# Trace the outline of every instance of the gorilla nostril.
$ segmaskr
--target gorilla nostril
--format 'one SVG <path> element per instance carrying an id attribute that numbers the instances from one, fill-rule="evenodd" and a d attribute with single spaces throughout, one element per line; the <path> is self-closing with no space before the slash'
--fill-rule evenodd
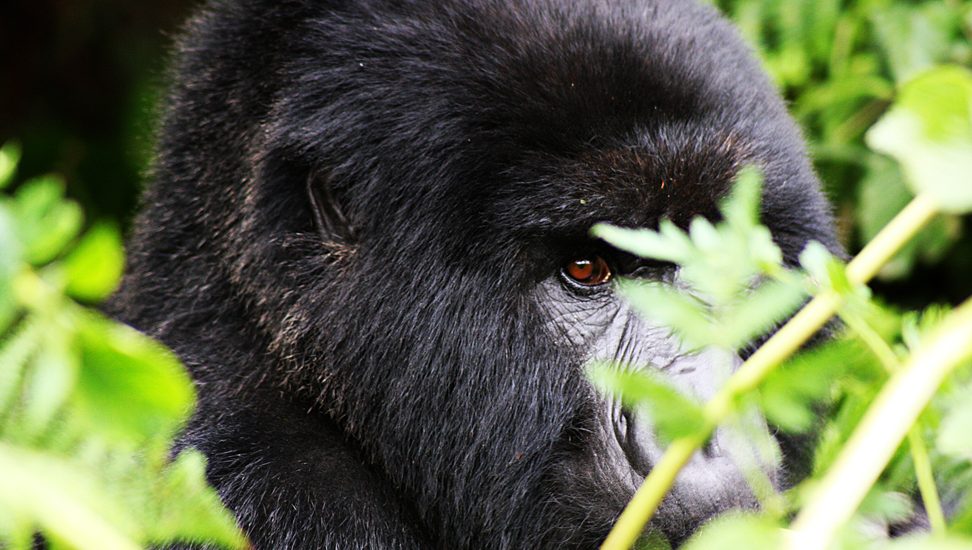
<path id="1" fill-rule="evenodd" d="M 715 458 L 722 456 L 722 450 L 718 442 L 718 434 L 713 434 L 708 440 L 702 448 L 701 451 L 703 457 L 708 459 Z"/>

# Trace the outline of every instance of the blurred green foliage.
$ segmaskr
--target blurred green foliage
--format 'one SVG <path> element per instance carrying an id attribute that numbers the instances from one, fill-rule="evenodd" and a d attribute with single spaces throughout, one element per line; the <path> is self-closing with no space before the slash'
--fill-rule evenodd
<path id="1" fill-rule="evenodd" d="M 791 109 L 811 143 L 814 160 L 836 208 L 844 242 L 852 252 L 860 248 L 908 202 L 910 195 L 898 164 L 865 146 L 864 133 L 888 109 L 897 85 L 936 64 L 972 65 L 972 2 L 963 0 L 718 0 L 713 2 L 736 22 L 746 39 L 754 46 L 769 71 L 791 105 Z M 935 301 L 958 302 L 972 292 L 972 230 L 969 215 L 941 216 L 883 270 L 874 289 L 892 302 L 914 306 Z"/>
<path id="2" fill-rule="evenodd" d="M 171 352 L 138 332 L 80 304 L 101 301 L 114 290 L 122 271 L 123 255 L 119 233 L 112 224 L 96 224 L 84 233 L 81 207 L 64 197 L 64 182 L 57 176 L 42 176 L 21 182 L 13 193 L 3 193 L 13 180 L 20 155 L 19 147 L 8 145 L 0 149 L 0 477 L 0 547 L 16 550 L 33 548 L 35 533 L 41 533 L 53 548 L 132 549 L 172 540 L 208 540 L 231 548 L 244 546 L 234 519 L 205 480 L 205 460 L 199 452 L 189 449 L 170 457 L 171 442 L 192 411 L 195 395 L 189 375 Z"/>
<path id="3" fill-rule="evenodd" d="M 787 269 L 766 228 L 758 225 L 759 177 L 743 171 L 731 195 L 721 204 L 722 220 L 714 224 L 700 217 L 693 220 L 687 231 L 664 221 L 656 231 L 597 225 L 591 233 L 630 253 L 680 265 L 678 282 L 637 279 L 619 283 L 618 289 L 641 315 L 677 333 L 695 350 L 722 349 L 725 353 L 720 392 L 704 405 L 678 390 L 649 365 L 594 364 L 589 373 L 600 390 L 619 395 L 627 406 L 647 408 L 660 440 L 671 445 L 667 456 L 692 456 L 676 450 L 687 445 L 697 451 L 718 423 L 735 435 L 722 446 L 740 468 L 752 470 L 746 477 L 762 505 L 759 513 L 734 514 L 706 526 L 688 546 L 694 549 L 735 548 L 741 545 L 778 549 L 786 537 L 793 537 L 791 548 L 878 548 L 919 543 L 887 540 L 887 526 L 909 519 L 914 510 L 910 495 L 919 492 L 934 533 L 920 543 L 924 549 L 972 548 L 972 369 L 972 297 L 956 310 L 937 305 L 920 312 L 903 314 L 875 302 L 857 259 L 847 269 L 819 243 L 810 243 L 800 256 L 801 270 Z M 908 192 L 918 196 L 861 254 L 874 259 L 887 249 L 887 259 L 910 238 L 914 238 L 936 210 L 960 215 L 972 210 L 972 70 L 952 65 L 923 70 L 897 86 L 891 106 L 866 135 L 867 143 L 900 163 Z M 818 433 L 811 475 L 786 493 L 778 494 L 758 465 L 781 462 L 776 439 L 752 424 L 757 412 L 786 433 Z M 788 319 L 809 294 L 817 297 L 771 338 L 765 348 L 789 350 L 766 368 L 752 367 L 757 356 L 768 357 L 761 348 L 733 376 L 729 355 Z M 843 322 L 838 337 L 779 366 L 786 356 L 797 351 L 835 310 Z M 622 531 L 637 534 L 658 501 L 635 499 L 630 504 L 639 529 Z M 650 473 L 645 486 L 668 488 L 675 480 L 674 472 Z M 818 321 L 806 314 L 820 304 L 830 304 Z M 949 354 L 921 354 L 947 341 Z M 906 380 L 934 381 L 927 393 Z M 943 501 L 958 511 L 946 518 Z M 866 445 L 886 437 L 888 445 Z"/>

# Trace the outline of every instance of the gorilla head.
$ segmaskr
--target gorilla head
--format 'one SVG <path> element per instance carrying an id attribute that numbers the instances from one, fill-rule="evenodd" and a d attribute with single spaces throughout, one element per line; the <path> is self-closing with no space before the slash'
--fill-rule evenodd
<path id="1" fill-rule="evenodd" d="M 615 277 L 677 278 L 677 267 L 639 263 L 586 236 L 594 222 L 653 227 L 664 216 L 683 224 L 696 215 L 711 215 L 740 167 L 755 163 L 767 177 L 762 217 L 791 261 L 809 238 L 834 246 L 829 215 L 798 135 L 779 97 L 730 26 L 711 9 L 686 0 L 447 0 L 216 0 L 191 20 L 179 48 L 160 132 L 156 167 L 130 245 L 128 274 L 112 305 L 115 315 L 171 345 L 193 371 L 201 406 L 182 440 L 209 455 L 209 476 L 258 548 L 595 547 L 659 455 L 650 427 L 597 394 L 582 374 L 590 358 L 615 358 L 661 371 L 703 399 L 713 391 L 712 352 L 688 353 L 669 333 L 639 321 L 611 289 Z M 652 524 L 676 542 L 721 509 L 755 504 L 739 473 L 714 445 L 693 460 Z"/>

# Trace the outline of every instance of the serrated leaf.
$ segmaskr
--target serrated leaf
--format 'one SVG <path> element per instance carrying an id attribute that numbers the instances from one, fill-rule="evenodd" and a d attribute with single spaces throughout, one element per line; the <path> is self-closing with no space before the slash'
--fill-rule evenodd
<path id="1" fill-rule="evenodd" d="M 74 400 L 76 418 L 90 428 L 120 442 L 142 442 L 146 439 L 172 435 L 184 422 L 190 413 L 194 402 L 194 391 L 189 377 L 173 354 L 159 344 L 131 328 L 108 320 L 92 313 L 81 318 L 79 336 L 83 366 L 81 370 Z"/>
<path id="2" fill-rule="evenodd" d="M 768 281 L 741 299 L 734 309 L 721 320 L 720 343 L 726 349 L 736 349 L 757 336 L 767 333 L 775 325 L 790 316 L 804 301 L 806 294 L 800 285 L 777 281 Z"/>
<path id="3" fill-rule="evenodd" d="M 588 371 L 588 375 L 596 387 L 606 393 L 619 396 L 628 408 L 646 407 L 649 412 L 653 426 L 660 440 L 664 442 L 670 442 L 678 438 L 698 433 L 706 424 L 701 406 L 693 399 L 687 396 L 662 378 L 648 371 L 621 368 L 608 364 L 593 364 Z"/>
<path id="4" fill-rule="evenodd" d="M 642 316 L 672 329 L 678 333 L 690 347 L 697 347 L 712 343 L 717 340 L 710 320 L 707 306 L 697 298 L 662 284 L 637 281 L 622 281 L 618 286 L 618 291 Z"/>
<path id="5" fill-rule="evenodd" d="M 16 227 L 24 252 L 25 260 L 34 265 L 42 265 L 57 256 L 71 240 L 76 237 L 81 228 L 83 217 L 80 207 L 76 203 L 64 200 L 64 182 L 57 176 L 45 176 L 28 181 L 19 188 L 15 196 L 13 206 L 17 222 Z"/>
<path id="6" fill-rule="evenodd" d="M 180 453 L 172 463 L 165 468 L 158 494 L 161 505 L 158 516 L 148 527 L 148 540 L 157 543 L 174 541 L 214 543 L 229 548 L 246 548 L 246 540 L 236 524 L 235 517 L 223 505 L 217 493 L 207 485 L 205 473 L 206 459 L 199 451 L 190 449 Z"/>
<path id="7" fill-rule="evenodd" d="M 86 233 L 78 244 L 66 257 L 63 264 L 67 278 L 67 293 L 78 299 L 91 302 L 102 300 L 114 291 L 122 274 L 124 259 L 121 239 L 117 229 L 113 225 L 105 224 L 97 224 Z"/>
<path id="8" fill-rule="evenodd" d="M 592 235 L 604 240 L 613 246 L 641 257 L 676 263 L 680 263 L 686 260 L 691 252 L 691 245 L 687 238 L 671 238 L 671 235 L 664 235 L 657 232 L 645 229 L 629 229 L 617 227 L 606 224 L 596 224 L 591 231 Z"/>
<path id="9" fill-rule="evenodd" d="M 875 150 L 892 156 L 901 164 L 907 182 L 916 194 L 923 194 L 934 200 L 943 211 L 961 213 L 972 210 L 972 184 L 969 179 L 972 172 L 972 72 L 960 67 L 942 67 L 927 72 L 904 85 L 894 106 L 867 134 L 867 142 Z"/>

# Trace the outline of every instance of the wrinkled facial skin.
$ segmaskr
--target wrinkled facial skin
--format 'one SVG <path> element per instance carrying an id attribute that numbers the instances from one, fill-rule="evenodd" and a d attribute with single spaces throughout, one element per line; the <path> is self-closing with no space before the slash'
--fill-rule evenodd
<path id="1" fill-rule="evenodd" d="M 738 358 L 687 352 L 674 336 L 637 318 L 609 285 L 595 292 L 577 292 L 560 277 L 565 261 L 592 245 L 587 232 L 598 221 L 628 227 L 654 227 L 664 218 L 684 227 L 694 215 L 715 216 L 717 204 L 743 165 L 761 167 L 765 179 L 761 217 L 790 264 L 810 239 L 839 252 L 829 211 L 797 130 L 776 91 L 730 25 L 711 8 L 689 0 L 220 0 L 207 5 L 189 22 L 179 43 L 158 139 L 156 165 L 129 243 L 127 273 L 108 309 L 118 318 L 162 340 L 186 362 L 198 387 L 199 406 L 180 443 L 198 447 L 208 456 L 208 476 L 257 548 L 594 548 L 600 543 L 662 451 L 644 411 L 625 411 L 595 391 L 583 372 L 590 359 L 622 360 L 635 368 L 651 368 L 703 401 L 715 391 Z M 755 505 L 718 432 L 686 469 L 652 525 L 677 543 L 718 511 Z M 678 282 L 677 269 L 661 267 L 632 275 Z M 796 461 L 784 452 L 784 469 L 765 473 L 780 486 Z"/>
<path id="2" fill-rule="evenodd" d="M 714 349 L 690 351 L 670 331 L 644 321 L 614 291 L 610 282 L 593 288 L 581 287 L 562 273 L 542 281 L 538 300 L 548 309 L 552 331 L 561 335 L 566 345 L 587 353 L 588 360 L 617 362 L 630 368 L 651 369 L 687 394 L 701 401 L 709 399 L 740 361 L 739 357 Z M 719 428 L 703 449 L 692 458 L 680 474 L 673 489 L 655 516 L 654 524 L 666 535 L 672 544 L 679 544 L 699 525 L 728 508 L 754 508 L 757 504 L 742 472 L 729 455 L 724 431 Z M 655 438 L 649 414 L 644 410 L 624 410 L 616 400 L 605 398 L 596 412 L 601 428 L 598 444 L 604 446 L 606 473 L 637 487 L 665 451 Z M 678 270 L 674 265 L 638 270 L 638 278 L 678 284 Z M 779 474 L 773 466 L 766 464 L 762 468 L 772 484 L 777 485 Z"/>

